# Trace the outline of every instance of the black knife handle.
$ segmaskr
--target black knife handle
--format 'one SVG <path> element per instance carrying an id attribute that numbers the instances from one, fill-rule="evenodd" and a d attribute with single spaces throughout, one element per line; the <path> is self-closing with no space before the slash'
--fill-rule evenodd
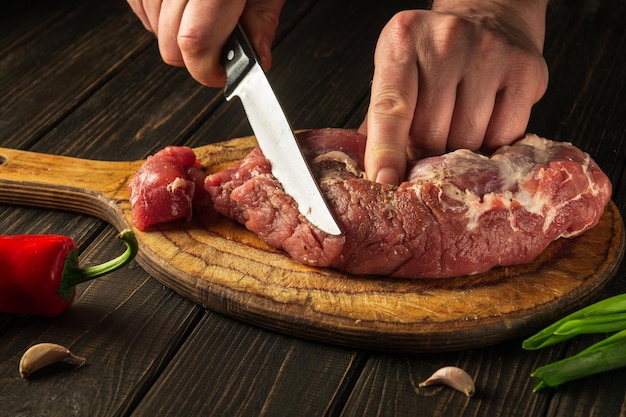
<path id="1" fill-rule="evenodd" d="M 227 76 L 227 80 L 224 93 L 228 99 L 237 85 L 254 64 L 259 61 L 255 51 L 248 39 L 239 23 L 227 40 L 222 51 L 221 62 L 225 69 Z"/>

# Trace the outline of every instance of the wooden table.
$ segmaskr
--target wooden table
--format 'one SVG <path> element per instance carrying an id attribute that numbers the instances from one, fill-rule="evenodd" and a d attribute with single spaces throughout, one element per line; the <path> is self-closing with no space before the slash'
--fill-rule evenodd
<path id="1" fill-rule="evenodd" d="M 626 416 L 626 370 L 619 370 L 536 393 L 529 373 L 539 366 L 577 352 L 597 338 L 589 336 L 537 352 L 523 351 L 520 339 L 467 351 L 423 354 L 397 354 L 345 348 L 281 335 L 211 312 L 161 285 L 134 262 L 130 267 L 78 288 L 75 305 L 54 319 L 0 314 L 0 416 L 168 416 L 437 416 L 441 415 L 520 416 Z M 202 88 L 183 70 L 162 64 L 156 43 L 122 0 L 102 2 L 29 0 L 4 4 L 0 22 L 0 146 L 90 159 L 137 160 L 173 143 L 197 146 L 251 134 L 239 103 L 225 103 L 220 90 Z M 622 214 L 626 214 L 626 28 L 626 0 L 570 0 L 554 3 L 549 12 L 545 55 L 551 69 L 549 90 L 534 110 L 528 130 L 553 139 L 571 141 L 591 154 L 614 182 L 614 199 Z M 380 29 L 397 10 L 417 6 L 415 1 L 377 2 L 365 9 L 360 1 L 304 0 L 287 2 L 274 49 L 274 66 L 269 75 L 295 128 L 358 127 L 367 106 L 374 46 Z M 62 233 L 77 240 L 83 264 L 103 262 L 120 251 L 113 228 L 102 220 L 69 212 L 0 205 L 0 233 Z M 83 368 L 53 367 L 25 380 L 20 378 L 17 367 L 22 353 L 32 344 L 44 341 L 59 343 L 88 358 Z M 419 388 L 417 384 L 443 365 L 459 365 L 476 378 L 477 394 L 471 399 L 446 387 Z M 624 266 L 597 298 L 625 292 Z"/>

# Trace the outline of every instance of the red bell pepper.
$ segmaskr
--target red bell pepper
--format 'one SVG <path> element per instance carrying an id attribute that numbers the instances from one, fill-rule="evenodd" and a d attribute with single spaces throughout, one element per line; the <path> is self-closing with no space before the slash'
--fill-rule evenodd
<path id="1" fill-rule="evenodd" d="M 106 263 L 86 268 L 79 268 L 78 256 L 75 242 L 69 237 L 58 235 L 26 235 L 0 236 L 0 311 L 11 313 L 51 316 L 57 316 L 73 302 L 76 286 L 80 283 L 96 278 L 123 267 L 133 259 L 139 248 L 133 232 L 128 229 L 121 232 L 118 237 L 128 246 L 122 255 Z"/>

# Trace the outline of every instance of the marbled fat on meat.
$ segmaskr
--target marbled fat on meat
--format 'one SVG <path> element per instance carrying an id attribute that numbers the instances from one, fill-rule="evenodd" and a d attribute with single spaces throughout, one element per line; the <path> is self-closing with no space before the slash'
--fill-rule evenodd
<path id="1" fill-rule="evenodd" d="M 324 195 L 335 214 L 344 232 L 342 236 L 330 236 L 310 224 L 298 211 L 292 198 L 285 194 L 271 172 L 270 165 L 257 147 L 236 167 L 206 177 L 205 187 L 212 197 L 217 211 L 244 224 L 270 245 L 284 250 L 294 258 L 308 265 L 335 268 L 352 274 L 374 274 L 406 278 L 444 278 L 484 272 L 493 267 L 526 263 L 535 258 L 556 238 L 576 236 L 597 224 L 611 195 L 611 182 L 588 155 L 570 144 L 551 141 L 531 135 L 488 156 L 464 150 L 421 160 L 410 166 L 408 178 L 399 186 L 382 185 L 366 180 L 363 170 L 365 137 L 353 131 L 338 129 L 323 129 L 299 134 L 298 138 L 310 161 Z"/>

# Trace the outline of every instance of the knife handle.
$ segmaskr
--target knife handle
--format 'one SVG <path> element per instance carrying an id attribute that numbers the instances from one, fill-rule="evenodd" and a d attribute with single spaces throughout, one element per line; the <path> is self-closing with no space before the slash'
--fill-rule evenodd
<path id="1" fill-rule="evenodd" d="M 254 49 L 248 39 L 240 24 L 237 24 L 233 32 L 227 40 L 222 51 L 221 62 L 226 71 L 227 77 L 226 85 L 224 89 L 224 93 L 227 99 L 230 99 L 234 90 L 244 76 L 259 60 Z"/>

